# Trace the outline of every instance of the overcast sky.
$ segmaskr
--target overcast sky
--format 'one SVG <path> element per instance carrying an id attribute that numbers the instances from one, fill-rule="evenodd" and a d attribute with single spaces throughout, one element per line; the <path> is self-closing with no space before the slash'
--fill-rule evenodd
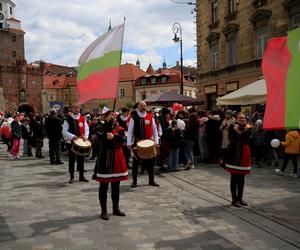
<path id="1" fill-rule="evenodd" d="M 176 21 L 181 24 L 183 35 L 183 58 L 185 66 L 196 66 L 195 43 L 195 17 L 191 13 L 194 6 L 183 4 L 176 4 L 168 0 L 50 0 L 12 0 L 16 4 L 15 13 L 15 17 L 21 21 L 22 29 L 26 32 L 25 37 L 25 44 L 26 58 L 28 62 L 39 60 L 62 65 L 75 66 L 78 64 L 78 59 L 85 48 L 95 39 L 107 31 L 110 18 L 113 27 L 123 22 L 123 18 L 126 17 L 125 34 L 123 48 L 122 62 L 135 63 L 138 56 L 141 63 L 141 68 L 146 69 L 150 61 L 155 69 L 162 66 L 164 57 L 168 66 L 174 66 L 180 57 L 179 50 L 179 43 L 175 44 L 172 40 L 174 36 L 172 32 L 172 26 Z"/>

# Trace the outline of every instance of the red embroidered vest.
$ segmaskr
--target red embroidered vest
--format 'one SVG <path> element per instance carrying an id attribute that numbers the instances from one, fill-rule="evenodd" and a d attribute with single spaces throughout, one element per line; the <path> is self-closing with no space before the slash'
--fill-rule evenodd
<path id="1" fill-rule="evenodd" d="M 84 136 L 85 132 L 85 118 L 82 116 L 81 115 L 77 121 L 79 130 L 80 136 Z"/>
<path id="2" fill-rule="evenodd" d="M 152 131 L 152 121 L 153 123 L 152 115 L 147 113 L 145 117 L 144 118 L 145 134 L 145 139 L 152 139 L 153 134 Z"/>

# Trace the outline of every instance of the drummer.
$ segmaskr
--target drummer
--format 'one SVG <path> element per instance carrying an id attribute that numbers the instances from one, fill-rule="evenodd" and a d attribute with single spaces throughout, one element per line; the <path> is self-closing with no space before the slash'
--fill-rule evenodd
<path id="1" fill-rule="evenodd" d="M 76 155 L 72 150 L 72 143 L 80 137 L 84 140 L 87 140 L 89 136 L 89 128 L 85 118 L 80 113 L 80 108 L 78 104 L 74 103 L 72 106 L 72 112 L 70 115 L 66 115 L 63 125 L 63 129 L 62 133 L 64 138 L 67 140 L 67 144 L 69 160 L 69 168 L 70 178 L 69 183 L 72 184 L 74 183 L 74 172 L 75 160 L 77 160 L 77 168 L 79 172 L 79 182 L 89 182 L 84 176 L 84 156 L 80 155 Z"/>
<path id="2" fill-rule="evenodd" d="M 139 101 L 138 105 L 136 110 L 132 111 L 131 116 L 128 127 L 127 142 L 127 146 L 130 151 L 136 146 L 137 141 L 145 139 L 153 139 L 156 145 L 158 144 L 158 137 L 156 124 L 152 115 L 146 112 L 147 106 L 146 101 Z M 153 171 L 154 171 L 155 158 L 149 159 L 140 159 L 135 152 L 133 159 L 132 170 L 132 175 L 133 181 L 131 187 L 133 188 L 137 187 L 137 181 L 138 169 L 139 161 L 148 170 L 149 180 L 149 185 L 154 186 L 159 186 L 154 180 L 154 175 Z"/>

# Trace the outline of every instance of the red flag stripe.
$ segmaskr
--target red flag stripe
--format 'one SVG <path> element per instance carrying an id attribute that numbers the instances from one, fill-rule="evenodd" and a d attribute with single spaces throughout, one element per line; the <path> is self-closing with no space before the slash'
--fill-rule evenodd
<path id="1" fill-rule="evenodd" d="M 114 99 L 116 96 L 117 86 L 119 78 L 119 67 L 115 68 L 110 68 L 103 70 L 100 72 L 93 73 L 89 75 L 86 79 L 77 81 L 77 85 L 79 96 L 78 104 L 82 104 L 92 99 Z"/>
<path id="2" fill-rule="evenodd" d="M 264 121 L 264 128 L 280 129 L 285 127 L 286 98 L 286 80 L 288 67 L 291 59 L 291 55 L 288 49 L 287 44 L 287 37 L 281 37 L 277 38 L 274 38 L 269 41 L 268 46 L 265 52 L 262 63 L 262 68 L 265 80 L 266 80 L 267 96 L 266 108 L 265 112 Z"/>

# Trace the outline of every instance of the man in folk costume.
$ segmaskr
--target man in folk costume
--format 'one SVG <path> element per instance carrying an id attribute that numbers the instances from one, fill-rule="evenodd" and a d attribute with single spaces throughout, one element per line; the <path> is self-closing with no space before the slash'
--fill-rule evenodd
<path id="1" fill-rule="evenodd" d="M 151 114 L 146 113 L 147 106 L 145 101 L 139 101 L 137 109 L 138 110 L 132 111 L 130 121 L 128 126 L 127 141 L 127 146 L 130 151 L 136 145 L 137 141 L 145 139 L 150 139 L 154 140 L 155 144 L 158 145 L 158 137 L 157 128 L 154 119 Z M 153 171 L 154 171 L 155 158 L 149 159 L 140 159 L 136 153 L 133 159 L 132 169 L 132 173 L 133 181 L 131 186 L 132 188 L 137 187 L 137 180 L 139 160 L 141 164 L 148 169 L 149 179 L 149 185 L 154 186 L 159 186 L 154 180 L 154 175 Z"/>
<path id="2" fill-rule="evenodd" d="M 93 180 L 94 179 L 100 183 L 99 188 L 99 198 L 101 209 L 101 219 L 106 220 L 110 219 L 107 213 L 107 194 L 109 183 L 111 183 L 111 195 L 113 206 L 113 215 L 120 216 L 125 216 L 125 213 L 119 209 L 120 181 L 128 180 L 128 175 L 126 163 L 122 148 L 123 143 L 125 143 L 125 132 L 124 128 L 120 127 L 113 119 L 113 113 L 107 108 L 102 110 L 103 119 L 98 127 L 96 132 L 100 143 L 100 148 L 97 159 L 94 172 L 95 172 Z"/>
<path id="3" fill-rule="evenodd" d="M 67 139 L 68 146 L 69 164 L 69 168 L 70 178 L 69 183 L 72 184 L 74 183 L 74 172 L 75 160 L 77 160 L 77 168 L 79 172 L 79 181 L 84 182 L 89 182 L 84 176 L 84 156 L 80 155 L 76 155 L 72 150 L 72 144 L 76 139 L 80 137 L 84 140 L 87 140 L 89 136 L 89 128 L 85 118 L 80 114 L 80 107 L 76 104 L 72 104 L 72 115 L 67 115 L 64 121 L 63 125 L 63 129 L 62 133 L 64 138 Z"/>

